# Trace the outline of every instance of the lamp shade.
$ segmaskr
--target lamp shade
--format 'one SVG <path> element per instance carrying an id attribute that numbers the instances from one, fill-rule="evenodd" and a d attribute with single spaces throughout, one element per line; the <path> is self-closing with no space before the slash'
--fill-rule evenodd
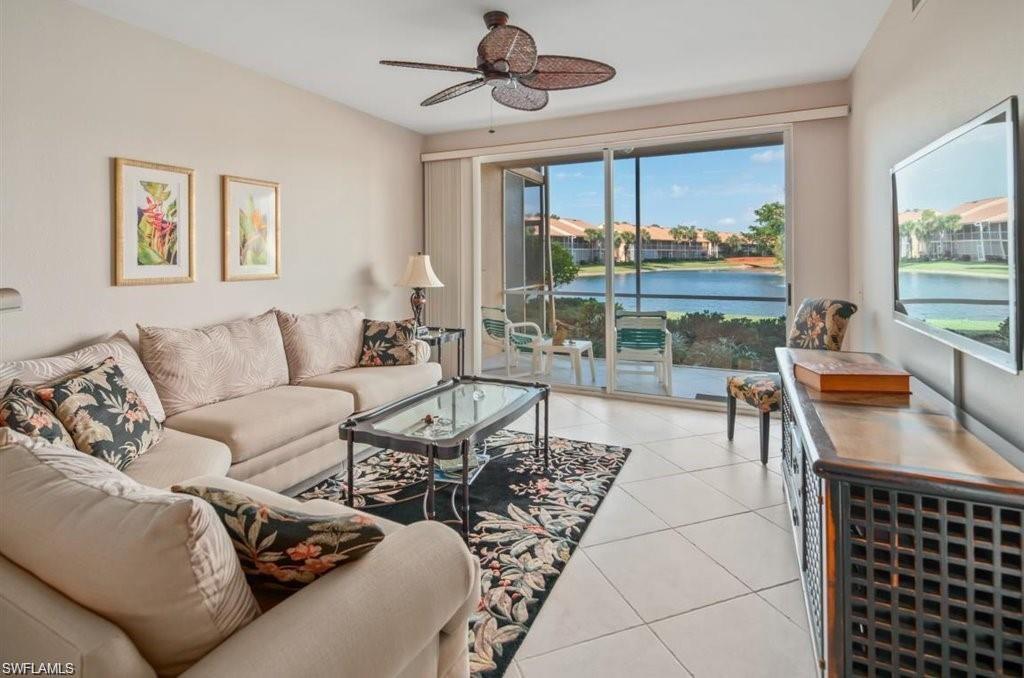
<path id="1" fill-rule="evenodd" d="M 15 288 L 0 288 L 0 312 L 9 311 L 17 311 L 22 309 L 22 298 L 20 293 Z"/>
<path id="2" fill-rule="evenodd" d="M 444 285 L 435 274 L 430 263 L 429 255 L 418 254 L 410 256 L 408 262 L 406 270 L 401 280 L 396 284 L 397 286 L 417 288 L 440 287 L 444 287 Z"/>

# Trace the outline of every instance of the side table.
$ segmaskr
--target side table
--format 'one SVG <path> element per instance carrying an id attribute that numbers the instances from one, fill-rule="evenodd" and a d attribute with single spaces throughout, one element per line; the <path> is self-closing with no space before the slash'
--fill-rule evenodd
<path id="1" fill-rule="evenodd" d="M 432 346 L 436 346 L 438 353 L 438 362 L 441 363 L 441 353 L 443 345 L 453 342 L 457 342 L 457 372 L 455 376 L 462 377 L 465 373 L 465 329 L 461 328 L 428 327 L 426 332 L 416 338 Z"/>
<path id="2" fill-rule="evenodd" d="M 558 345 L 551 343 L 544 344 L 540 348 L 546 359 L 545 374 L 550 375 L 554 361 L 555 355 L 567 355 L 570 359 L 576 384 L 580 385 L 582 381 L 582 355 L 587 353 L 592 383 L 596 383 L 596 369 L 592 342 L 588 340 L 576 339 L 574 340 L 566 340 L 564 344 Z"/>

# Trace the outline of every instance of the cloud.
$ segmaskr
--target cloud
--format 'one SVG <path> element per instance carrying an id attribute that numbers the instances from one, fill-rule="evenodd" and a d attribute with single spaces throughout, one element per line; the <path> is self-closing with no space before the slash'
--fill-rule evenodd
<path id="1" fill-rule="evenodd" d="M 573 179 L 584 178 L 584 173 L 579 171 L 573 172 L 562 171 L 554 172 L 554 178 L 560 180 Z"/>
<path id="2" fill-rule="evenodd" d="M 751 161 L 758 164 L 769 164 L 774 162 L 781 161 L 784 157 L 784 151 L 780 148 L 778 149 L 767 149 L 761 152 L 754 153 L 750 157 Z"/>
<path id="3" fill-rule="evenodd" d="M 670 193 L 671 197 L 675 198 L 679 198 L 684 196 L 690 193 L 691 189 L 688 185 L 672 184 L 670 188 Z"/>
<path id="4" fill-rule="evenodd" d="M 730 217 L 726 217 L 718 220 L 717 225 L 721 227 L 728 227 L 735 226 L 738 221 L 734 218 Z"/>

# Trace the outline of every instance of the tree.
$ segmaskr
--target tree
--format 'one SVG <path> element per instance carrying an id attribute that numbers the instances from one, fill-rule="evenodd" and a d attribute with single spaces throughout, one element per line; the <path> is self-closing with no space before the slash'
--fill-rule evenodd
<path id="1" fill-rule="evenodd" d="M 575 261 L 571 253 L 562 245 L 558 243 L 551 243 L 551 257 L 553 281 L 556 286 L 570 283 L 578 277 L 579 270 L 579 266 Z"/>
<path id="2" fill-rule="evenodd" d="M 722 241 L 721 236 L 716 231 L 708 230 L 704 230 L 703 234 L 710 246 L 710 254 L 716 259 L 719 255 L 719 247 Z"/>
<path id="3" fill-rule="evenodd" d="M 593 246 L 595 246 L 604 240 L 604 232 L 602 229 L 594 228 L 588 228 L 584 230 L 583 236 L 585 240 Z"/>
<path id="4" fill-rule="evenodd" d="M 749 236 L 762 254 L 770 252 L 774 254 L 777 260 L 781 262 L 784 249 L 785 211 L 784 204 L 776 201 L 764 204 L 755 210 L 755 224 L 748 228 Z"/>
<path id="5" fill-rule="evenodd" d="M 624 256 L 628 261 L 630 250 L 636 240 L 634 231 L 628 230 L 630 231 L 624 231 L 619 234 L 623 245 L 624 245 Z"/>
<path id="6" fill-rule="evenodd" d="M 725 240 L 725 244 L 727 247 L 730 254 L 737 254 L 741 252 L 743 241 L 737 234 L 732 234 Z"/>
<path id="7" fill-rule="evenodd" d="M 621 232 L 615 231 L 613 234 L 613 238 L 614 260 L 618 262 L 619 256 L 619 251 L 623 246 L 625 242 L 623 236 Z"/>

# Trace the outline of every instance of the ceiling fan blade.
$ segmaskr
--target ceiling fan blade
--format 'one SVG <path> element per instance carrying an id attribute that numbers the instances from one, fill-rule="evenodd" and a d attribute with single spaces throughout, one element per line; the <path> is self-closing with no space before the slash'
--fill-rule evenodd
<path id="1" fill-rule="evenodd" d="M 615 69 L 609 65 L 597 61 L 574 57 L 551 55 L 542 55 L 537 57 L 537 62 L 533 72 L 519 78 L 530 87 L 541 90 L 559 90 L 591 86 L 608 81 L 616 75 Z"/>
<path id="2" fill-rule="evenodd" d="M 478 55 L 481 61 L 486 63 L 499 72 L 505 72 L 518 75 L 529 73 L 534 69 L 537 59 L 537 47 L 534 39 L 529 33 L 522 29 L 511 25 L 499 25 L 491 29 L 478 45 Z"/>
<path id="3" fill-rule="evenodd" d="M 421 69 L 458 72 L 473 73 L 481 73 L 480 69 L 477 68 L 427 63 L 387 60 L 382 60 L 378 63 L 382 65 Z"/>
<path id="4" fill-rule="evenodd" d="M 519 83 L 515 86 L 502 86 L 494 87 L 492 91 L 492 98 L 501 104 L 514 109 L 526 111 L 536 111 L 544 108 L 548 103 L 549 98 L 547 91 L 537 90 Z"/>
<path id="5" fill-rule="evenodd" d="M 440 91 L 421 102 L 421 106 L 429 106 L 446 101 L 479 88 L 487 81 L 483 78 L 479 78 L 473 80 L 462 82 Z"/>

